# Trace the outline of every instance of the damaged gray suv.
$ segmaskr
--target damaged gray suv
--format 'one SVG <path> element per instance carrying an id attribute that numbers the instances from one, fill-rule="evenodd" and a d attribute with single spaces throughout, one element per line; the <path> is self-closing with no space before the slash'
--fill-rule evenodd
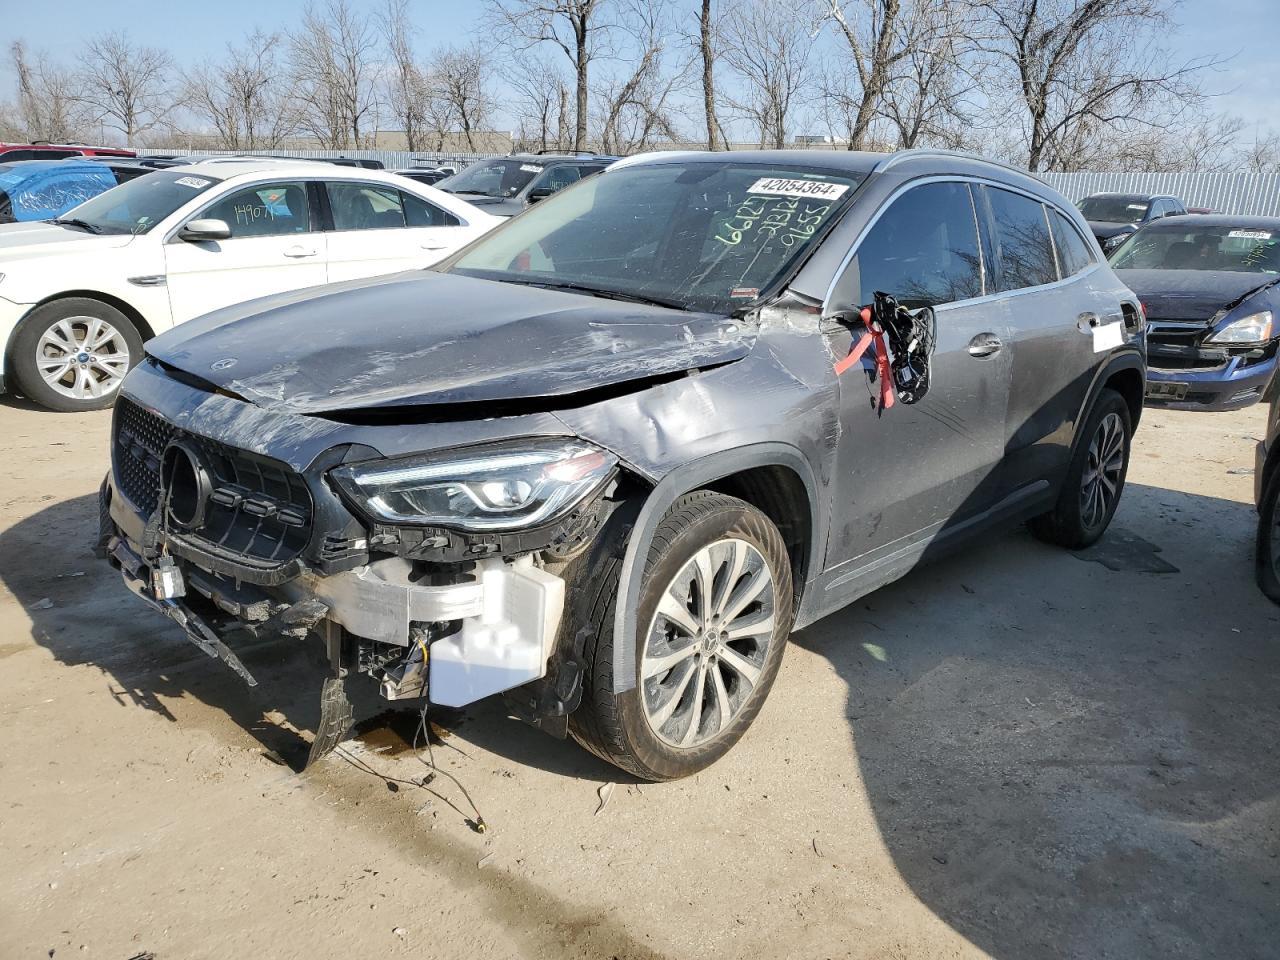
<path id="1" fill-rule="evenodd" d="M 331 666 L 312 758 L 332 749 L 352 722 L 346 684 L 372 680 L 386 698 L 460 706 L 501 692 L 514 714 L 649 780 L 685 777 L 720 758 L 752 724 L 777 674 L 789 634 L 910 571 L 925 558 L 994 525 L 1026 520 L 1040 538 L 1077 549 L 1101 536 L 1119 502 L 1145 385 L 1142 308 L 1106 265 L 1085 221 L 1063 197 L 1031 176 L 972 157 L 928 151 L 886 155 L 782 151 L 721 154 L 674 153 L 629 159 L 546 200 L 432 269 L 278 296 L 214 312 L 154 339 L 123 385 L 114 415 L 111 472 L 104 486 L 102 546 L 131 589 L 180 624 L 192 642 L 252 679 L 233 651 L 240 637 L 286 634 L 322 644 Z"/>

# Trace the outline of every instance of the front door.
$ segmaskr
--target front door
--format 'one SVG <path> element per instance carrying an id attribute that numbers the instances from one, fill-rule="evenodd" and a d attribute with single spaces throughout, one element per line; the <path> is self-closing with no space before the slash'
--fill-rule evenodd
<path id="1" fill-rule="evenodd" d="M 165 245 L 166 279 L 175 324 L 224 306 L 264 296 L 322 284 L 326 281 L 325 234 L 314 231 L 305 183 L 297 182 L 275 182 L 234 190 L 191 218 L 223 220 L 231 230 L 230 239 L 190 243 L 176 238 Z"/>
<path id="2" fill-rule="evenodd" d="M 970 185 L 959 181 L 939 181 L 912 187 L 892 200 L 860 242 L 833 295 L 832 307 L 870 305 L 876 292 L 890 293 L 908 308 L 935 307 L 937 330 L 928 394 L 918 402 L 877 409 L 878 385 L 869 379 L 875 365 L 869 357 L 840 377 L 840 432 L 827 566 L 855 561 L 854 568 L 915 550 L 947 527 L 979 513 L 996 502 L 1011 370 L 1008 334 L 997 305 L 985 298 L 985 262 Z M 846 353 L 852 337 L 842 332 L 831 336 L 836 355 Z"/>

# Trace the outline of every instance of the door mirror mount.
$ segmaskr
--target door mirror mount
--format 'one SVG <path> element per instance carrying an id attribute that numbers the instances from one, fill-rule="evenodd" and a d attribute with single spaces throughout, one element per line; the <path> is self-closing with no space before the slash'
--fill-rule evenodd
<path id="1" fill-rule="evenodd" d="M 538 187 L 530 191 L 528 195 L 528 202 L 533 203 L 545 199 L 550 196 L 555 192 L 553 188 L 544 186 Z"/>
<path id="2" fill-rule="evenodd" d="M 188 242 L 201 242 L 223 240 L 231 238 L 231 231 L 229 226 L 224 220 L 203 218 L 191 220 L 180 229 L 177 235 L 179 239 Z"/>

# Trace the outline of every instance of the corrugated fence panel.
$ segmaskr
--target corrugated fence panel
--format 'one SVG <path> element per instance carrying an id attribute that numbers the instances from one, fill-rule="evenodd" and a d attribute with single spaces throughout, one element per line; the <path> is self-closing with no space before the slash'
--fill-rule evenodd
<path id="1" fill-rule="evenodd" d="M 1280 174 L 1224 173 L 1194 173 L 1080 172 L 1076 173 L 1040 173 L 1039 177 L 1072 200 L 1077 201 L 1093 193 L 1108 192 L 1137 192 L 1174 195 L 1190 207 L 1207 207 L 1219 212 L 1238 215 L 1280 216 Z"/>

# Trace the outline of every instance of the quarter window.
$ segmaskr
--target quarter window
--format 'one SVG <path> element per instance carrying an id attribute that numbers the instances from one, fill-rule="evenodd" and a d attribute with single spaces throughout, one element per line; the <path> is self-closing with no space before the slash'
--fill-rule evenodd
<path id="1" fill-rule="evenodd" d="M 1000 251 L 1001 271 L 1000 290 L 1009 291 L 1052 283 L 1058 279 L 1053 247 L 1044 205 L 1026 196 L 998 188 L 988 187 L 987 191 L 994 220 L 996 235 Z"/>
<path id="2" fill-rule="evenodd" d="M 458 218 L 444 210 L 411 194 L 401 192 L 400 197 L 407 227 L 457 226 L 460 222 Z"/>
<path id="3" fill-rule="evenodd" d="M 968 184 L 957 182 L 941 182 L 918 186 L 897 199 L 863 238 L 846 274 L 855 305 L 871 305 L 876 291 L 891 294 L 911 309 L 979 297 L 983 292 L 983 273 L 974 207 Z"/>
<path id="4" fill-rule="evenodd" d="M 1079 233 L 1062 214 L 1052 210 L 1050 216 L 1058 259 L 1059 272 L 1063 278 L 1073 276 L 1086 270 L 1094 261 L 1089 248 Z"/>
<path id="5" fill-rule="evenodd" d="M 301 182 L 258 185 L 231 193 L 198 214 L 199 218 L 220 219 L 229 225 L 232 238 L 266 237 L 308 232 L 311 228 L 306 187 Z"/>

